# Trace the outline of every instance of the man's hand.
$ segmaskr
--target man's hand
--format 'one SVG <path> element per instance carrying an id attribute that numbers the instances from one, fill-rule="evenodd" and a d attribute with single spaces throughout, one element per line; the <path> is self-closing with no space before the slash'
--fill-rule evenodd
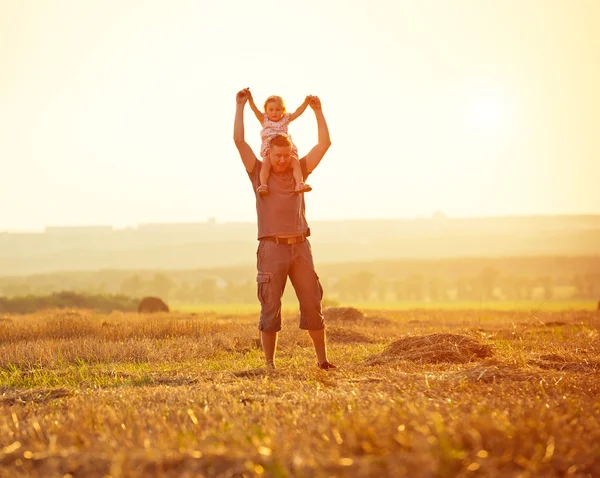
<path id="1" fill-rule="evenodd" d="M 314 111 L 321 110 L 321 104 L 320 100 L 318 96 L 309 95 L 307 98 L 309 102 L 309 105 Z"/>
<path id="2" fill-rule="evenodd" d="M 246 88 L 241 90 L 236 94 L 236 104 L 243 105 L 246 103 L 251 96 L 249 89 L 250 88 Z"/>

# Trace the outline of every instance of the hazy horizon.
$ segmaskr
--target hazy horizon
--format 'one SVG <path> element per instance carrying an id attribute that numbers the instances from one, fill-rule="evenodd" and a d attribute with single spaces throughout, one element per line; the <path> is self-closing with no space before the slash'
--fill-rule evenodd
<path id="1" fill-rule="evenodd" d="M 315 222 L 350 222 L 373 221 L 406 221 L 434 219 L 435 215 L 442 214 L 439 218 L 450 220 L 456 219 L 461 220 L 484 220 L 488 219 L 531 218 L 558 218 L 595 217 L 600 217 L 600 213 L 558 214 L 504 214 L 480 216 L 449 216 L 440 211 L 436 211 L 428 215 L 418 215 L 411 217 L 365 217 L 343 218 L 315 218 L 309 220 L 309 224 Z M 256 224 L 256 220 L 252 219 L 235 221 L 222 220 L 216 217 L 210 217 L 193 221 L 158 221 L 140 222 L 124 225 L 118 225 L 106 223 L 55 224 L 48 224 L 44 225 L 40 228 L 20 229 L 0 229 L 0 233 L 34 233 L 43 232 L 48 229 L 57 228 L 104 228 L 109 227 L 116 231 L 130 229 L 150 225 L 168 226 L 204 224 L 212 223 L 217 225 L 238 224 Z"/>
<path id="2" fill-rule="evenodd" d="M 252 222 L 256 221 L 253 192 L 232 140 L 235 92 L 249 85 L 259 106 L 269 94 L 281 94 L 292 111 L 308 93 L 320 95 L 333 145 L 309 181 L 314 190 L 306 195 L 308 220 L 411 219 L 442 211 L 449 217 L 600 215 L 600 134 L 600 30 L 600 2 L 527 1 L 481 2 L 467 0 L 427 2 L 382 0 L 369 3 L 308 0 L 284 6 L 274 1 L 205 3 L 185 0 L 169 5 L 159 1 L 58 1 L 32 5 L 10 0 L 0 4 L 0 60 L 4 66 L 0 82 L 0 204 L 0 232 L 40 231 L 47 227 L 108 225 L 118 229 L 148 223 L 198 223 L 214 217 L 220 222 Z M 309 108 L 289 129 L 302 155 L 317 141 L 314 115 Z M 246 140 L 259 154 L 259 124 L 246 110 Z M 273 42 L 268 36 L 280 34 L 279 24 L 288 35 Z"/>

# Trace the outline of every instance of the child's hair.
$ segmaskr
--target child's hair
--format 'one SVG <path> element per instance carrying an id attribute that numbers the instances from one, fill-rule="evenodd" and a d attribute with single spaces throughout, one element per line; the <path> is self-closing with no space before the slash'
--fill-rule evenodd
<path id="1" fill-rule="evenodd" d="M 286 113 L 286 109 L 285 104 L 282 97 L 280 96 L 274 95 L 270 95 L 266 100 L 264 104 L 264 109 L 266 112 L 267 104 L 270 102 L 274 102 L 279 104 L 282 108 L 282 111 L 284 115 Z"/>

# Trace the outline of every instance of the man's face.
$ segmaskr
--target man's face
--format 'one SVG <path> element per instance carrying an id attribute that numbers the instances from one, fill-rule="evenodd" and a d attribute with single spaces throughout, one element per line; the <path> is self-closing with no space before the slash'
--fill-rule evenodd
<path id="1" fill-rule="evenodd" d="M 274 171 L 278 172 L 282 172 L 286 170 L 290 165 L 292 158 L 291 153 L 292 149 L 291 146 L 282 146 L 272 145 L 270 148 L 270 159 L 271 165 Z"/>

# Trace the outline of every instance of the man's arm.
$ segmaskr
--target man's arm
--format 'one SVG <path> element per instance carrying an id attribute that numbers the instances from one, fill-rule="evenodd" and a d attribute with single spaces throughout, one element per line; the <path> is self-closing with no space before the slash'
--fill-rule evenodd
<path id="1" fill-rule="evenodd" d="M 256 117 L 258 121 L 262 124 L 264 119 L 264 113 L 260 111 L 254 102 L 253 98 L 251 93 L 249 91 L 249 104 Z"/>
<path id="2" fill-rule="evenodd" d="M 291 114 L 289 120 L 290 122 L 295 120 L 296 119 L 305 111 L 309 104 L 309 99 L 311 98 L 307 96 L 303 103 L 302 103 L 298 109 Z"/>
<path id="3" fill-rule="evenodd" d="M 312 172 L 317 167 L 324 155 L 331 145 L 331 142 L 327 124 L 323 114 L 320 99 L 316 96 L 311 96 L 309 99 L 309 104 L 315 113 L 318 129 L 318 143 L 309 152 L 306 157 L 306 164 L 308 173 Z"/>
<path id="4" fill-rule="evenodd" d="M 250 95 L 248 89 L 245 89 L 238 92 L 236 96 L 236 109 L 234 125 L 234 141 L 246 170 L 249 173 L 253 171 L 257 160 L 255 154 L 245 140 L 244 133 L 244 106 Z"/>

